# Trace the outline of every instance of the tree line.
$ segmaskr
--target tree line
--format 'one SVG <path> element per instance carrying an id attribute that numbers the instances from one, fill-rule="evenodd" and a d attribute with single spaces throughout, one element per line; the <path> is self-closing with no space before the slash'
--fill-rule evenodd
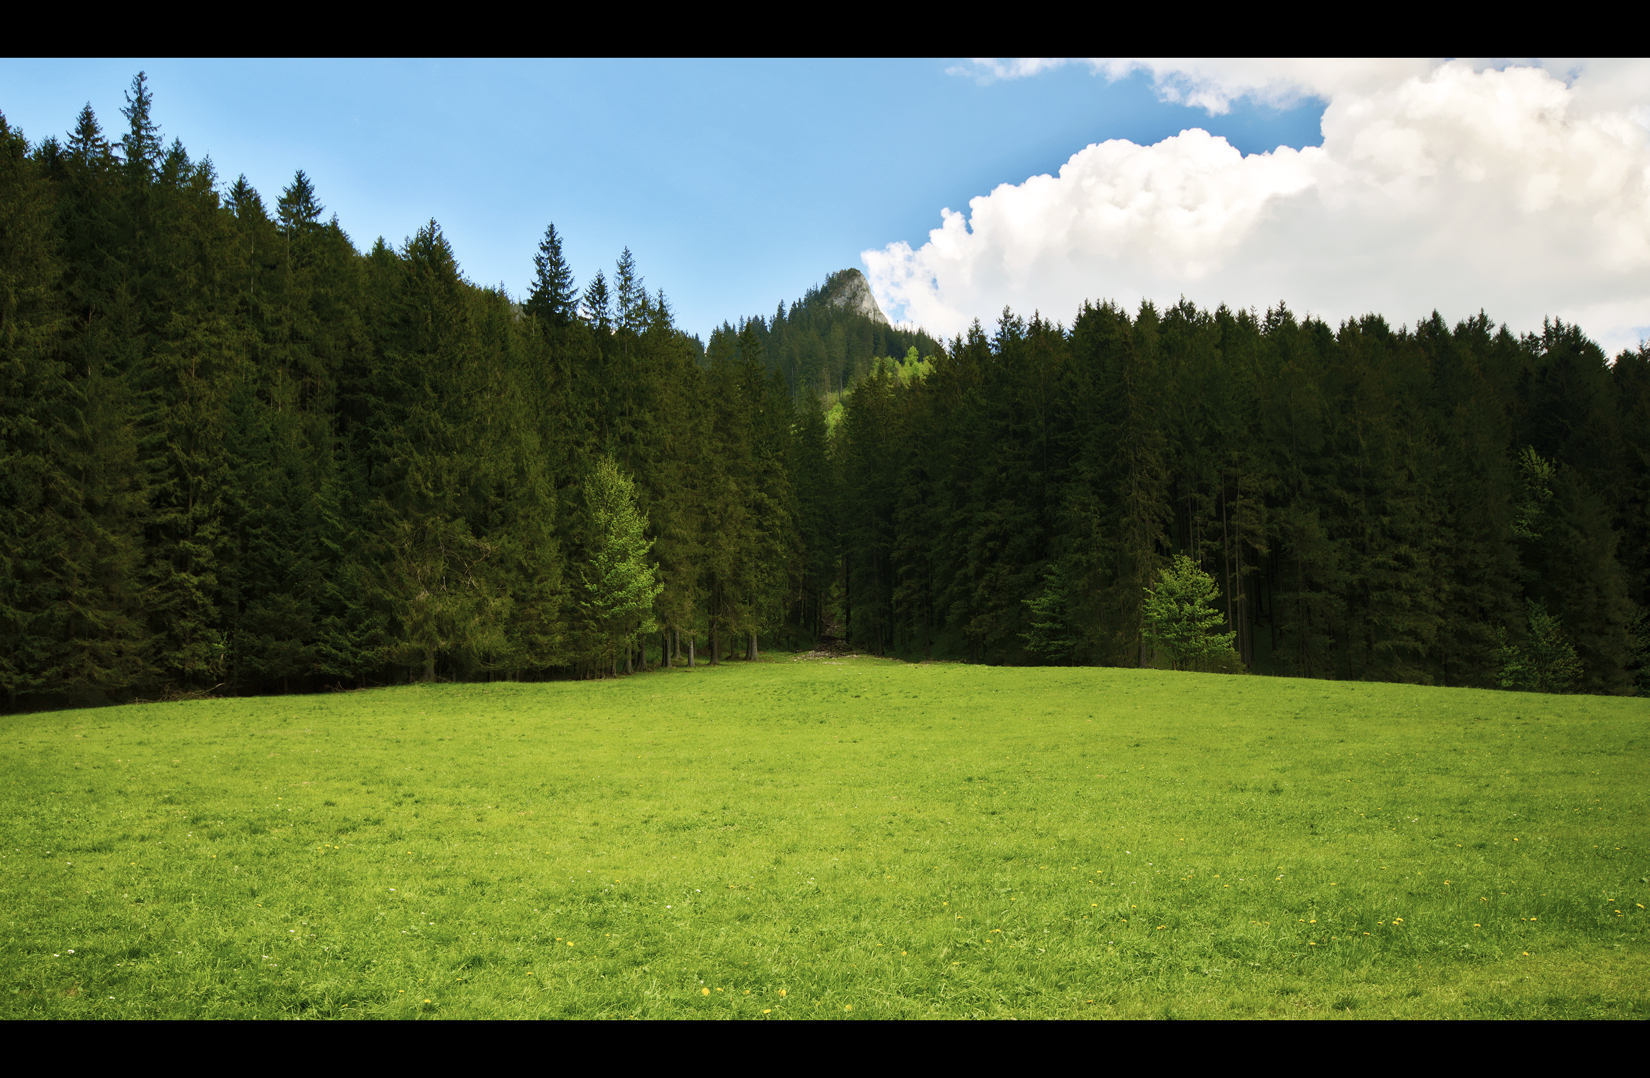
<path id="1" fill-rule="evenodd" d="M 433 220 L 397 249 L 381 240 L 361 254 L 300 171 L 272 207 L 243 179 L 221 186 L 211 164 L 160 140 L 142 75 L 127 94 L 126 133 L 111 142 L 88 106 L 68 137 L 31 144 L 0 117 L 0 683 L 9 708 L 205 692 L 280 692 L 435 678 L 580 676 L 631 669 L 708 644 L 712 663 L 780 623 L 797 548 L 791 391 L 765 368 L 755 325 L 704 344 L 676 328 L 663 291 L 649 292 L 629 252 L 578 290 L 552 225 L 538 248 L 534 286 L 522 301 L 467 281 Z"/>
<path id="2" fill-rule="evenodd" d="M 1574 326 L 1555 321 L 1521 338 L 1479 316 L 1448 327 L 1437 314 L 1397 331 L 1373 314 L 1334 328 L 1279 306 L 1265 313 L 1200 309 L 1184 301 L 1165 310 L 1086 303 L 1069 326 L 1005 312 L 990 336 L 978 324 L 935 357 L 931 375 L 905 382 L 880 369 L 849 395 L 834 460 L 840 474 L 839 535 L 850 635 L 859 646 L 903 655 L 956 654 L 977 662 L 1133 665 L 1157 662 L 1142 605 L 1162 571 L 1183 555 L 1214 580 L 1239 664 L 1253 671 L 1314 677 L 1625 693 L 1646 689 L 1647 609 L 1650 604 L 1650 346 L 1621 353 L 1613 363 Z"/>
<path id="3" fill-rule="evenodd" d="M 1650 546 L 1650 350 L 1624 353 L 1613 364 L 1571 325 L 1520 338 L 1480 318 L 1394 331 L 1376 316 L 1332 328 L 1290 313 L 1085 305 L 1069 327 L 1006 312 L 990 336 L 979 325 L 948 343 L 879 323 L 832 302 L 837 277 L 771 317 L 723 324 L 705 344 L 677 328 L 663 291 L 649 292 L 630 252 L 578 288 L 552 225 L 537 248 L 533 286 L 521 300 L 467 281 L 433 220 L 401 245 L 358 250 L 301 171 L 271 207 L 243 178 L 223 186 L 210 163 L 160 139 L 143 76 L 128 91 L 124 135 L 110 141 L 88 106 L 67 138 L 30 143 L 0 117 L 0 688 L 10 709 L 195 693 L 304 691 L 422 679 L 587 676 L 758 653 L 761 637 L 799 647 L 834 638 L 872 653 L 988 662 L 1133 665 L 1157 663 L 1145 606 L 1160 572 L 1183 556 L 1214 580 L 1237 668 L 1309 676 L 1630 692 L 1642 684 Z"/>

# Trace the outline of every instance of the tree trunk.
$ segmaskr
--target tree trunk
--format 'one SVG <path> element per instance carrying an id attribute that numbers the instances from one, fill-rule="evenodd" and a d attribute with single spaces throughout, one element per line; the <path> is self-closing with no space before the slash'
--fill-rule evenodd
<path id="1" fill-rule="evenodd" d="M 688 644 L 688 665 L 689 669 L 693 669 L 695 665 L 695 645 L 696 633 L 690 632 Z"/>
<path id="2" fill-rule="evenodd" d="M 749 637 L 747 661 L 757 661 L 759 657 L 757 635 L 753 630 Z"/>
<path id="3" fill-rule="evenodd" d="M 852 593 L 851 578 L 851 561 L 845 553 L 842 557 L 843 602 L 844 617 L 843 622 L 843 631 L 844 643 L 852 647 L 853 627 L 851 612 L 851 597 Z"/>

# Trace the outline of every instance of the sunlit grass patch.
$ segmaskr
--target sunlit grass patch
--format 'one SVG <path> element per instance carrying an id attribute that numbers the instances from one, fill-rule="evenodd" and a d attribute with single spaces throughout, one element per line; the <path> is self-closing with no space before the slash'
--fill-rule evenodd
<path id="1" fill-rule="evenodd" d="M 418 686 L 325 696 L 215 700 L 9 717 L 0 837 L 0 1007 L 8 1017 L 947 1017 L 1210 1016 L 1644 1017 L 1646 1000 L 1646 701 L 1117 670 L 1012 668 L 777 660 L 583 683 Z"/>

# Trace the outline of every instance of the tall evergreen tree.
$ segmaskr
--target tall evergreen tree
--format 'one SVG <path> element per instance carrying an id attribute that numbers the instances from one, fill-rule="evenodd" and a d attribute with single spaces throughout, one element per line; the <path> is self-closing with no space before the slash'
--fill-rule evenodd
<path id="1" fill-rule="evenodd" d="M 581 304 L 585 319 L 595 329 L 600 332 L 608 332 L 613 324 L 612 304 L 605 278 L 599 269 L 596 275 L 586 289 Z"/>
<path id="2" fill-rule="evenodd" d="M 62 266 L 54 246 L 51 193 L 22 136 L 0 114 L 0 691 L 15 708 L 18 694 L 53 688 L 71 671 L 63 668 L 72 628 L 64 617 L 92 582 L 84 579 L 67 540 L 75 528 L 76 486 L 55 449 L 69 390 L 61 357 L 65 324 L 62 295 Z"/>
<path id="3" fill-rule="evenodd" d="M 55 681 L 70 693 L 126 695 L 145 680 L 146 633 L 141 613 L 146 599 L 139 579 L 149 482 L 140 451 L 138 423 L 149 406 L 142 380 L 140 315 L 122 252 L 130 234 L 121 204 L 119 160 L 88 105 L 82 109 L 62 153 L 52 153 L 46 163 L 55 195 L 68 331 L 64 344 L 66 385 L 53 415 L 55 452 L 69 481 L 63 489 L 63 554 L 58 560 L 60 608 L 65 616 L 58 631 Z"/>
<path id="4" fill-rule="evenodd" d="M 614 294 L 617 308 L 616 321 L 618 326 L 634 334 L 639 334 L 645 328 L 648 318 L 648 297 L 643 287 L 643 279 L 637 274 L 634 258 L 627 246 L 618 261 L 614 281 Z"/>
<path id="5" fill-rule="evenodd" d="M 573 274 L 564 257 L 560 238 L 551 223 L 534 257 L 535 278 L 523 307 L 525 313 L 535 316 L 546 326 L 562 329 L 571 325 L 577 316 L 578 297 Z"/>
<path id="6" fill-rule="evenodd" d="M 290 239 L 304 229 L 317 225 L 324 208 L 317 200 L 313 184 L 303 170 L 298 169 L 292 182 L 283 192 L 277 206 L 277 217 L 284 235 Z"/>
<path id="7" fill-rule="evenodd" d="M 125 169 L 134 184 L 143 186 L 151 182 L 161 163 L 161 146 L 158 126 L 152 118 L 153 94 L 147 87 L 146 73 L 139 71 L 125 95 L 126 104 L 122 110 L 128 121 L 129 128 L 121 143 L 122 158 Z"/>
<path id="8" fill-rule="evenodd" d="M 628 671 L 630 647 L 639 634 L 657 631 L 657 624 L 653 619 L 653 604 L 662 589 L 649 555 L 652 544 L 645 536 L 646 521 L 636 507 L 634 485 L 610 457 L 598 459 L 585 486 L 586 509 L 591 533 L 591 560 L 580 572 L 580 601 L 587 617 L 596 627 L 604 669 L 615 673 L 618 657 L 623 654 Z"/>

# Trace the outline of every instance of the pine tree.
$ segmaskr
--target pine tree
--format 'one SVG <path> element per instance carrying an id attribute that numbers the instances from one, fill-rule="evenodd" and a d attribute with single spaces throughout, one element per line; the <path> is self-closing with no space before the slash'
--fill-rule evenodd
<path id="1" fill-rule="evenodd" d="M 634 485 L 609 456 L 598 459 L 585 485 L 585 499 L 591 533 L 590 560 L 580 575 L 580 602 L 586 617 L 597 627 L 605 668 L 613 671 L 620 652 L 627 655 L 638 634 L 658 631 L 652 612 L 653 603 L 662 589 L 650 559 L 652 542 L 645 537 L 646 521 L 636 507 Z"/>
<path id="2" fill-rule="evenodd" d="M 561 239 L 551 223 L 534 257 L 535 279 L 523 308 L 526 313 L 537 317 L 544 326 L 562 329 L 572 324 L 578 314 L 578 297 L 573 274 L 563 255 Z"/>
<path id="3" fill-rule="evenodd" d="M 142 372 L 153 403 L 141 427 L 152 484 L 145 533 L 146 559 L 143 574 L 150 631 L 148 657 L 151 668 L 174 689 L 201 690 L 221 684 L 228 670 L 223 571 L 232 556 L 226 518 L 228 493 L 227 402 L 248 364 L 247 339 L 235 321 L 236 298 L 231 290 L 202 287 L 202 281 L 229 276 L 233 262 L 233 221 L 222 212 L 209 160 L 194 164 L 176 141 L 146 186 L 131 170 L 126 179 L 136 237 L 132 259 L 147 332 Z M 137 141 L 140 118 L 134 107 L 129 141 Z"/>
<path id="4" fill-rule="evenodd" d="M 1216 606 L 1219 590 L 1212 577 L 1198 568 L 1187 555 L 1177 555 L 1172 565 L 1162 570 L 1155 586 L 1147 590 L 1142 610 L 1148 638 L 1168 652 L 1174 670 L 1215 663 L 1222 654 L 1230 653 L 1235 632 L 1218 633 L 1214 631 L 1225 619 Z"/>
<path id="5" fill-rule="evenodd" d="M 317 224 L 324 208 L 317 200 L 313 185 L 303 170 L 298 169 L 292 182 L 283 192 L 277 204 L 277 217 L 283 233 L 289 240 L 305 228 Z"/>
<path id="6" fill-rule="evenodd" d="M 14 708 L 18 694 L 61 687 L 66 631 L 62 616 L 77 589 L 66 560 L 75 486 L 54 446 L 57 421 L 69 395 L 61 355 L 65 329 L 62 290 L 63 267 L 54 248 L 51 192 L 36 162 L 29 160 L 26 139 L 0 115 L 0 692 Z"/>
<path id="7" fill-rule="evenodd" d="M 1055 561 L 1045 573 L 1042 586 L 1034 598 L 1023 600 L 1030 613 L 1030 630 L 1021 634 L 1028 652 L 1051 665 L 1068 665 L 1077 661 L 1081 654 L 1082 634 L 1071 613 L 1072 597 L 1062 566 Z"/>
<path id="8" fill-rule="evenodd" d="M 796 490 L 798 531 L 804 555 L 798 614 L 799 625 L 807 636 L 820 637 L 825 631 L 826 604 L 838 561 L 838 547 L 834 515 L 836 499 L 829 449 L 829 436 L 819 397 L 810 395 L 803 401 L 793 440 L 789 471 Z"/>
<path id="9" fill-rule="evenodd" d="M 616 321 L 619 327 L 639 336 L 646 325 L 648 314 L 648 298 L 643 286 L 643 280 L 636 272 L 635 261 L 627 246 L 618 261 L 614 281 L 614 294 L 617 306 Z"/>
<path id="10" fill-rule="evenodd" d="M 1543 605 L 1535 600 L 1528 600 L 1528 634 L 1522 646 L 1504 639 L 1500 649 L 1502 668 L 1497 684 L 1503 689 L 1550 693 L 1564 693 L 1572 691 L 1583 676 L 1583 667 L 1574 647 L 1569 643 L 1557 618 L 1547 613 Z"/>
<path id="11" fill-rule="evenodd" d="M 603 273 L 599 270 L 586 289 L 581 304 L 585 319 L 596 331 L 605 333 L 611 329 L 613 321 L 611 302 L 607 285 Z"/>
<path id="12" fill-rule="evenodd" d="M 379 602 L 395 623 L 401 645 L 384 655 L 389 661 L 422 662 L 424 680 L 434 679 L 438 656 L 452 661 L 461 673 L 476 667 L 480 656 L 503 648 L 507 599 L 488 563 L 499 555 L 499 542 L 485 532 L 479 502 L 493 491 L 493 478 L 475 450 L 488 434 L 477 405 L 495 397 L 494 369 L 476 340 L 473 301 L 441 229 L 433 220 L 408 241 L 400 257 L 384 267 L 389 273 L 376 398 L 373 403 L 370 481 L 375 490 L 370 529 L 379 575 L 375 585 Z"/>
<path id="13" fill-rule="evenodd" d="M 152 117 L 153 94 L 147 88 L 146 73 L 139 71 L 125 95 L 126 104 L 122 111 L 129 121 L 129 129 L 121 143 L 124 166 L 129 176 L 141 186 L 151 182 L 161 162 L 159 130 Z"/>
<path id="14" fill-rule="evenodd" d="M 53 451 L 67 480 L 59 495 L 61 553 L 52 562 L 62 619 L 50 633 L 54 641 L 53 678 L 68 693 L 85 693 L 90 699 L 129 693 L 143 681 L 147 640 L 141 612 L 146 604 L 140 574 L 150 481 L 139 444 L 139 420 L 152 405 L 142 378 L 142 324 L 124 253 L 132 241 L 121 199 L 120 163 L 88 105 L 81 110 L 67 144 L 44 162 L 54 190 L 67 324 L 64 391 L 48 414 L 53 427 Z"/>

